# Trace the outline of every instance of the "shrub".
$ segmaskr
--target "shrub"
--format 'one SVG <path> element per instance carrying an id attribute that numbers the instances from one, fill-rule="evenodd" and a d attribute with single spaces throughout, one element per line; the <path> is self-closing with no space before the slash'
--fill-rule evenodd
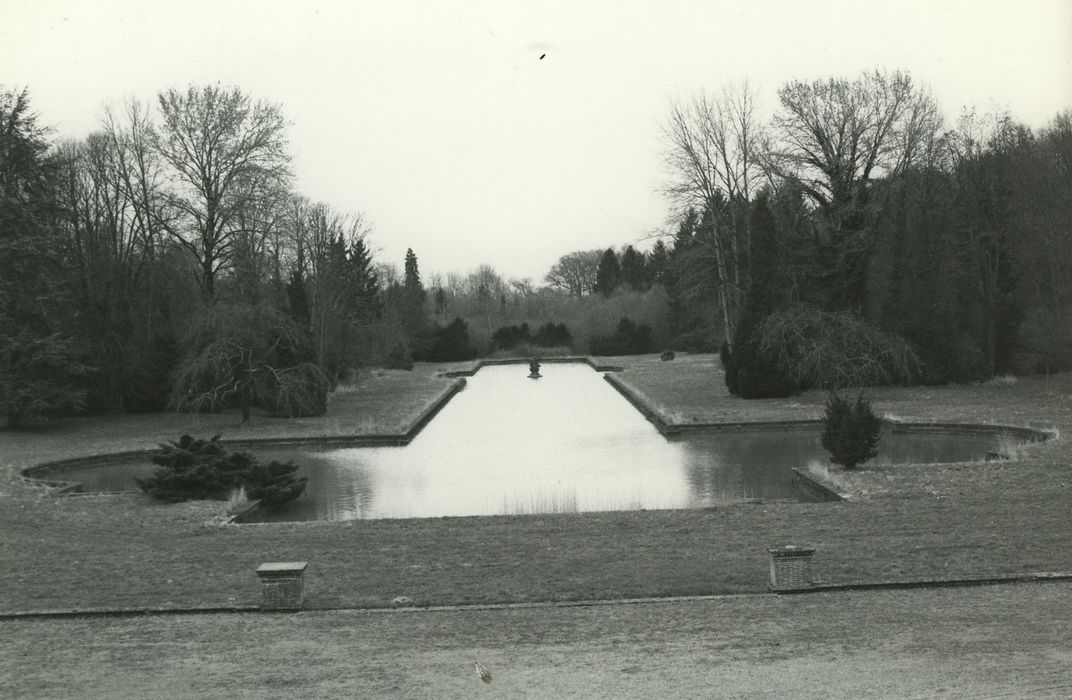
<path id="1" fill-rule="evenodd" d="M 615 335 L 593 338 L 590 342 L 590 352 L 595 355 L 629 355 L 649 353 L 653 351 L 654 345 L 651 328 L 645 324 L 638 325 L 628 318 L 624 317 L 620 320 Z"/>
<path id="2" fill-rule="evenodd" d="M 192 500 L 227 500 L 236 489 L 242 489 L 250 499 L 260 501 L 265 507 L 276 507 L 296 498 L 306 489 L 307 477 L 295 477 L 298 466 L 292 462 L 273 461 L 262 463 L 248 453 L 225 451 L 218 434 L 208 440 L 196 439 L 188 435 L 181 436 L 179 440 L 162 444 L 152 457 L 152 462 L 159 467 L 150 478 L 135 479 L 142 490 L 157 499 L 172 502 Z"/>
<path id="3" fill-rule="evenodd" d="M 495 347 L 499 349 L 511 349 L 523 343 L 527 344 L 531 342 L 532 338 L 527 322 L 520 325 L 515 325 L 503 326 L 497 329 L 492 335 L 492 341 Z"/>
<path id="4" fill-rule="evenodd" d="M 534 336 L 534 341 L 537 346 L 544 347 L 571 346 L 573 339 L 568 329 L 564 323 L 554 324 L 556 323 L 548 322 L 539 327 Z"/>
<path id="5" fill-rule="evenodd" d="M 505 350 L 515 349 L 521 346 L 551 347 L 568 346 L 572 345 L 572 336 L 564 323 L 547 322 L 542 325 L 533 333 L 527 323 L 499 327 L 492 335 L 492 343 L 496 349 Z"/>
<path id="6" fill-rule="evenodd" d="M 497 359 L 514 358 L 530 358 L 534 356 L 549 357 L 564 357 L 569 356 L 574 353 L 569 347 L 563 346 L 547 347 L 537 346 L 534 344 L 524 343 L 508 350 L 496 350 L 489 354 L 488 357 Z"/>
<path id="7" fill-rule="evenodd" d="M 426 361 L 445 362 L 467 360 L 475 357 L 476 353 L 470 344 L 468 325 L 460 317 L 456 317 L 452 322 L 435 330 L 428 348 L 421 358 Z"/>
<path id="8" fill-rule="evenodd" d="M 855 404 L 833 391 L 828 398 L 822 419 L 824 425 L 820 443 L 830 454 L 831 462 L 842 465 L 849 470 L 877 456 L 877 447 L 880 437 L 881 421 L 873 412 L 870 403 L 858 395 Z"/>

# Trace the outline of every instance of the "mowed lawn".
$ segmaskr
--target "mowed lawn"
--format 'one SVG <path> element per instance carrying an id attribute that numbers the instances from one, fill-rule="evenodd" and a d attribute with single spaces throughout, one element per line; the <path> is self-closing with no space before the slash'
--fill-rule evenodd
<path id="1" fill-rule="evenodd" d="M 824 593 L 801 596 L 753 596 L 637 605 L 419 612 L 315 611 L 296 614 L 181 615 L 0 621 L 0 698 L 477 698 L 973 698 L 1067 698 L 1072 691 L 1072 644 L 1068 629 L 1068 602 L 1072 582 L 945 589 Z M 474 660 L 491 670 L 492 682 L 485 686 L 474 671 Z"/>
<path id="2" fill-rule="evenodd" d="M 816 546 L 815 574 L 822 582 L 839 583 L 978 577 L 1034 572 L 1072 572 L 1071 451 L 1065 436 L 1072 435 L 1072 377 L 1032 378 L 964 386 L 870 389 L 877 412 L 908 420 L 1008 424 L 1058 430 L 1061 438 L 1025 449 L 1021 461 L 864 469 L 841 477 L 841 486 L 855 497 L 846 503 L 751 503 L 701 510 L 308 523 L 222 525 L 222 503 L 158 504 L 141 495 L 56 497 L 17 478 L 19 468 L 46 460 L 148 447 L 184 432 L 223 433 L 225 438 L 308 437 L 401 433 L 452 385 L 437 373 L 459 366 L 420 366 L 413 372 L 374 372 L 332 398 L 327 417 L 291 421 L 257 416 L 244 427 L 233 414 L 193 417 L 175 414 L 81 418 L 22 433 L 0 432 L 0 458 L 7 472 L 0 486 L 0 612 L 111 608 L 174 608 L 257 604 L 260 591 L 253 570 L 263 561 L 308 560 L 306 605 L 310 608 L 386 607 L 403 595 L 417 605 L 595 599 L 766 591 L 769 544 L 795 542 Z M 743 401 L 727 395 L 714 357 L 685 355 L 670 363 L 651 356 L 608 360 L 625 368 L 620 376 L 672 423 L 810 419 L 819 415 L 824 397 L 819 391 L 785 400 Z"/>

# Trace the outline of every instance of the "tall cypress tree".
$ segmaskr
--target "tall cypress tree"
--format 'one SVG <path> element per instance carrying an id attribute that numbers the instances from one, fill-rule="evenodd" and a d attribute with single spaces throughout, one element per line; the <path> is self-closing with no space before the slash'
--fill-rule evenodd
<path id="1" fill-rule="evenodd" d="M 623 252 L 621 260 L 621 282 L 636 290 L 642 290 L 647 287 L 645 276 L 645 259 L 644 255 L 635 250 L 630 244 Z"/>
<path id="2" fill-rule="evenodd" d="M 778 234 L 777 221 L 771 207 L 769 192 L 761 191 L 756 198 L 751 215 L 752 247 L 751 283 L 732 343 L 732 352 L 729 344 L 723 344 L 721 356 L 727 387 L 732 394 L 746 398 L 767 398 L 788 396 L 797 389 L 791 381 L 779 372 L 775 360 L 762 350 L 757 337 L 758 325 L 770 314 L 779 310 L 784 303 L 784 291 L 789 285 Z"/>
<path id="3" fill-rule="evenodd" d="M 603 254 L 597 269 L 596 280 L 593 291 L 609 296 L 621 283 L 622 272 L 616 253 L 609 247 Z"/>
<path id="4" fill-rule="evenodd" d="M 418 355 L 422 353 L 428 339 L 428 324 L 424 309 L 424 303 L 426 294 L 421 283 L 417 258 L 412 249 L 407 249 L 404 264 L 404 279 L 402 293 L 402 322 L 413 354 Z"/>

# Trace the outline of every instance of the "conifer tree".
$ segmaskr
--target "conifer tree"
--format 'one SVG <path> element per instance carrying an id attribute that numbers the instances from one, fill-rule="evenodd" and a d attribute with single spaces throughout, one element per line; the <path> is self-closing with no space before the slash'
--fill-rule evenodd
<path id="1" fill-rule="evenodd" d="M 593 291 L 603 294 L 604 296 L 608 296 L 618 287 L 622 280 L 622 274 L 621 267 L 616 254 L 610 247 L 603 254 L 598 267 L 596 277 L 596 282 L 594 286 Z"/>
<path id="2" fill-rule="evenodd" d="M 415 355 L 421 355 L 428 340 L 428 321 L 425 315 L 424 304 L 426 294 L 421 282 L 417 258 L 412 249 L 407 249 L 404 264 L 404 277 L 402 293 L 402 321 L 410 346 L 411 352 Z"/>
<path id="3" fill-rule="evenodd" d="M 621 282 L 636 290 L 642 290 L 647 287 L 645 276 L 645 258 L 643 254 L 635 250 L 632 245 L 628 245 L 623 252 L 621 260 Z"/>
<path id="4" fill-rule="evenodd" d="M 62 214 L 54 197 L 58 165 L 49 152 L 48 130 L 39 126 L 30 108 L 28 91 L 0 91 L 0 410 L 9 428 L 18 428 L 24 421 L 52 412 L 82 409 L 85 393 L 73 380 L 88 370 L 78 359 L 76 341 L 65 330 L 66 311 L 71 308 L 59 253 L 59 225 Z"/>

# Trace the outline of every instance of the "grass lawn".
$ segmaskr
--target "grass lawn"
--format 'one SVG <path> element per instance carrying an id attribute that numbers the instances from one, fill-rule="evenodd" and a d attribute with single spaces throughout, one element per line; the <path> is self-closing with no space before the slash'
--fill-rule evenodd
<path id="1" fill-rule="evenodd" d="M 173 414 L 75 419 L 23 433 L 0 432 L 0 458 L 7 474 L 0 482 L 0 612 L 75 608 L 255 605 L 260 594 L 253 571 L 262 561 L 307 560 L 307 608 L 384 607 L 401 595 L 421 604 L 565 600 L 765 591 L 767 580 L 766 546 L 786 541 L 816 546 L 815 574 L 824 582 L 839 583 L 1072 571 L 1069 448 L 1065 437 L 1027 449 L 1021 462 L 868 468 L 839 478 L 855 499 L 841 504 L 749 503 L 706 510 L 244 525 L 220 525 L 221 503 L 157 504 L 142 495 L 55 497 L 16 478 L 20 467 L 46 460 L 147 447 L 185 431 L 239 438 L 399 433 L 451 386 L 436 373 L 459 366 L 420 366 L 413 372 L 375 372 L 332 397 L 328 417 L 290 421 L 257 416 L 244 427 L 233 414 L 193 417 Z M 871 390 L 877 411 L 909 420 L 987 422 L 1053 428 L 1072 436 L 1072 376 L 961 386 Z M 816 392 L 786 400 L 744 401 L 727 396 L 713 356 L 685 356 L 665 364 L 653 356 L 608 359 L 625 368 L 620 376 L 672 422 L 752 421 L 814 418 L 820 413 L 824 395 Z"/>
<path id="2" fill-rule="evenodd" d="M 474 697 L 545 698 L 912 698 L 935 697 L 978 698 L 1068 697 L 1072 687 L 1072 647 L 1067 626 L 1070 583 L 949 589 L 828 593 L 799 596 L 754 596 L 656 604 L 450 612 L 308 612 L 280 615 L 236 614 L 0 621 L 0 697 L 210 698 L 470 698 Z M 485 686 L 474 671 L 474 660 L 488 668 L 494 679 Z"/>

